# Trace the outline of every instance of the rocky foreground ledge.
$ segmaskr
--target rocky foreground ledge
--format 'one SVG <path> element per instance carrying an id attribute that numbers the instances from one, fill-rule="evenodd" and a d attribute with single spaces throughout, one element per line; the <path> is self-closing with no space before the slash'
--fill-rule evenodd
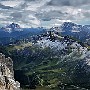
<path id="1" fill-rule="evenodd" d="M 6 56 L 1 53 L 0 54 L 0 90 L 20 90 L 20 83 L 17 81 L 15 81 L 14 76 L 13 66 L 13 62 L 11 58 L 10 57 L 6 58 L 4 57 Z"/>

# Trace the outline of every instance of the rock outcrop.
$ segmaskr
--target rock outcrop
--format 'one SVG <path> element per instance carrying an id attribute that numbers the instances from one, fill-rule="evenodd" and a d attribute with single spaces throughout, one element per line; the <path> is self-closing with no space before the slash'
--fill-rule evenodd
<path id="1" fill-rule="evenodd" d="M 20 90 L 20 83 L 17 81 L 15 81 L 14 76 L 13 66 L 13 62 L 11 58 L 10 57 L 6 58 L 4 57 L 6 56 L 1 53 L 0 54 L 0 90 Z"/>

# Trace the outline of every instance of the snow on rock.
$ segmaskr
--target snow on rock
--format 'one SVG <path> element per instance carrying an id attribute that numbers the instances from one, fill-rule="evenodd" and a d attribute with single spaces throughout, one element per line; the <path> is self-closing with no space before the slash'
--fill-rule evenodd
<path id="1" fill-rule="evenodd" d="M 50 49 L 55 49 L 60 50 L 65 49 L 66 46 L 67 48 L 67 44 L 65 43 L 60 42 L 57 40 L 53 41 L 55 42 L 49 40 L 48 38 L 48 40 L 44 39 L 43 40 L 37 41 L 36 45 L 37 45 L 43 48 L 48 47 L 52 48 Z"/>

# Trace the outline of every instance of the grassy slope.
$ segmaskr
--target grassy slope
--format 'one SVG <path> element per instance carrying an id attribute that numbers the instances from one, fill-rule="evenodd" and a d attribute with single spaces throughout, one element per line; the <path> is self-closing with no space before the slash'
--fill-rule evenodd
<path id="1" fill-rule="evenodd" d="M 69 84 L 74 83 L 72 82 L 74 73 L 70 73 L 75 71 L 74 70 L 74 69 L 80 60 L 79 59 L 80 55 L 81 56 L 78 52 L 74 53 L 71 53 L 69 57 L 69 55 L 62 58 L 58 57 L 54 57 L 52 53 L 50 52 L 53 52 L 48 49 L 50 48 L 43 49 L 45 50 L 40 49 L 36 49 L 38 48 L 32 46 L 32 43 L 30 43 L 24 44 L 23 42 L 23 44 L 15 46 L 10 46 L 5 48 L 5 49 L 9 55 L 13 58 L 15 59 L 12 59 L 17 61 L 14 61 L 14 68 L 17 70 L 26 70 L 24 74 L 27 76 L 29 76 L 33 74 L 35 72 L 36 72 L 40 79 L 40 83 L 43 84 L 45 80 L 46 81 L 47 80 L 50 85 L 50 87 L 58 87 L 56 86 L 60 83 L 58 82 L 61 82 Z M 45 54 L 47 58 L 39 58 L 42 56 L 38 57 L 37 55 L 35 62 L 34 60 L 34 63 L 30 62 L 27 63 L 28 59 L 29 58 L 25 56 L 25 59 L 24 56 L 18 55 L 18 56 L 13 53 L 13 50 L 22 50 L 26 47 L 30 47 L 29 48 L 31 52 L 43 53 Z M 52 56 L 53 56 L 53 58 L 49 58 Z M 30 57 L 29 59 L 31 60 L 32 58 Z M 41 53 L 40 55 L 42 55 Z M 43 90 L 42 88 L 41 90 Z M 75 90 L 77 90 L 76 88 Z"/>

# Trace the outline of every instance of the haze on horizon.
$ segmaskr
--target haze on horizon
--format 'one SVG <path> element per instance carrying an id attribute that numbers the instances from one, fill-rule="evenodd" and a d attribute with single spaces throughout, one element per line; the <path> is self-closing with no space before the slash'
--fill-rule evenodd
<path id="1" fill-rule="evenodd" d="M 0 24 L 1 26 L 9 24 L 13 22 L 16 23 L 20 24 L 21 27 L 49 27 L 61 25 L 64 22 L 72 22 L 84 25 L 85 24 L 90 24 L 90 0 L 0 0 Z"/>

